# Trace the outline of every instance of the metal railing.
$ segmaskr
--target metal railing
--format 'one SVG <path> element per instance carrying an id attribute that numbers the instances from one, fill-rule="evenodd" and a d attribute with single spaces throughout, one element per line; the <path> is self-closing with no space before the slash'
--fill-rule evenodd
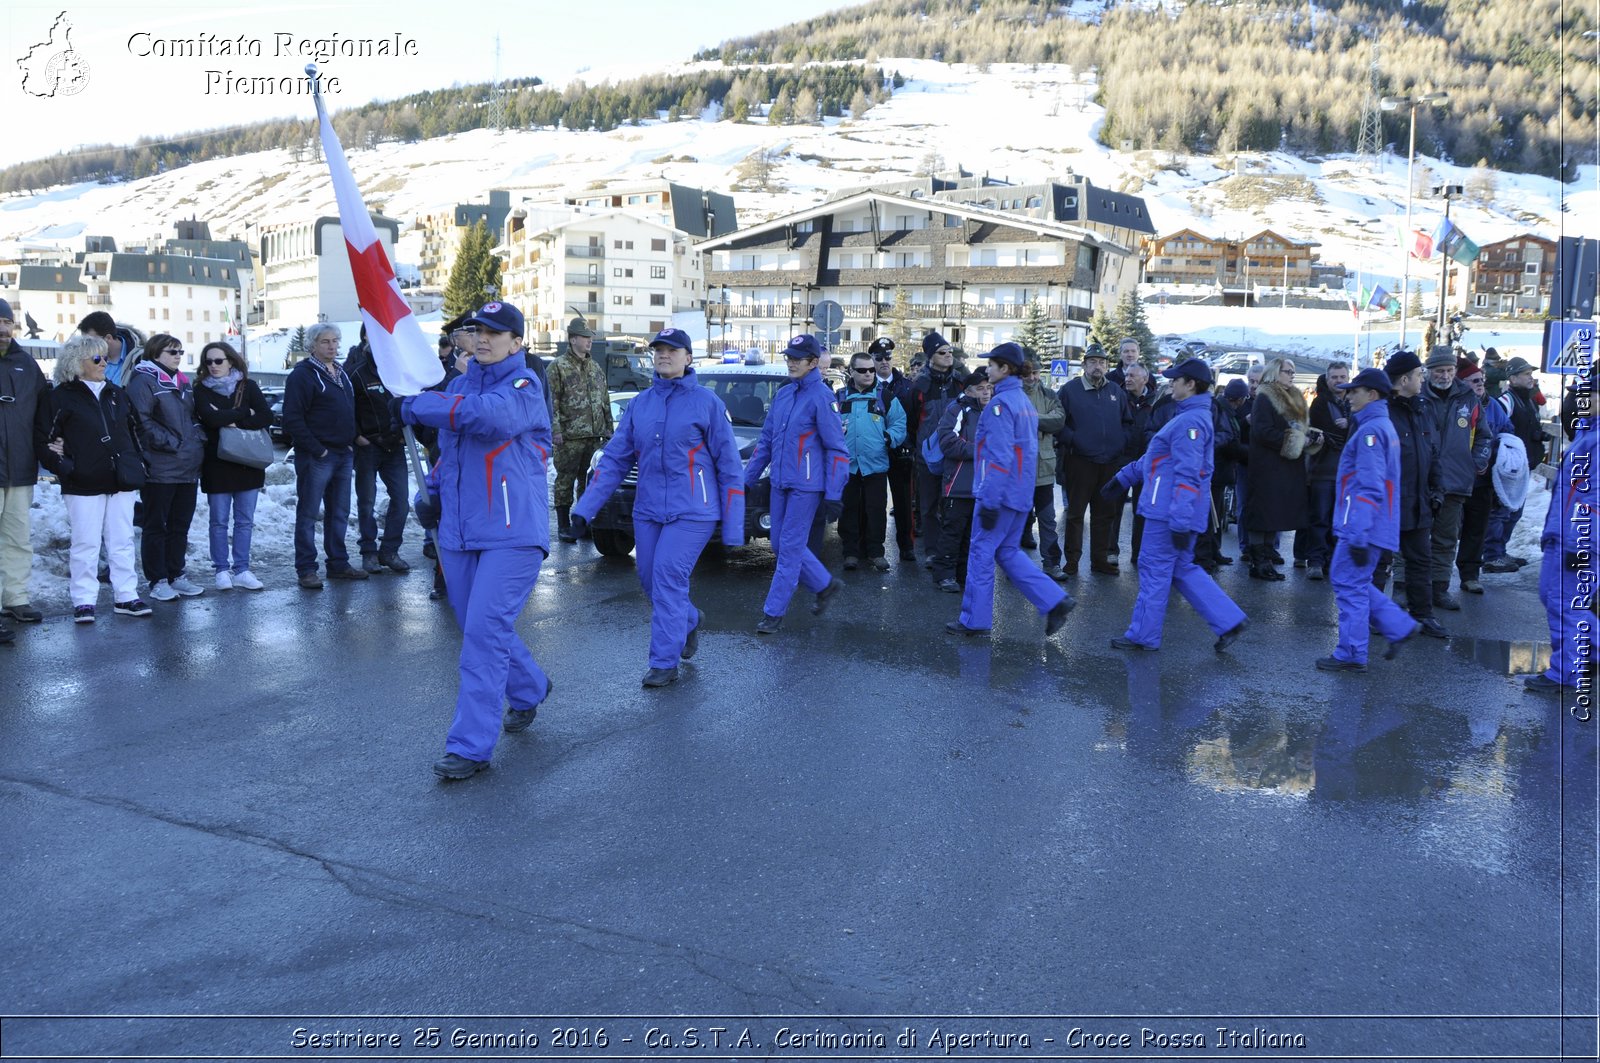
<path id="1" fill-rule="evenodd" d="M 603 274 L 593 275 L 586 273 L 566 273 L 565 282 L 570 285 L 580 285 L 596 287 L 603 286 L 606 279 Z"/>
<path id="2" fill-rule="evenodd" d="M 913 320 L 1021 320 L 1027 317 L 1030 304 L 966 302 L 909 303 L 909 313 Z M 709 320 L 714 322 L 755 319 L 772 320 L 812 320 L 816 304 L 782 303 L 747 303 L 725 304 L 713 302 L 708 305 Z M 882 321 L 893 316 L 894 304 L 881 302 L 874 304 L 840 304 L 845 321 Z M 1044 316 L 1049 320 L 1058 321 L 1071 317 L 1068 308 L 1054 304 L 1043 305 Z"/>
<path id="3" fill-rule="evenodd" d="M 566 250 L 567 257 L 580 258 L 600 259 L 604 257 L 605 248 L 598 246 L 579 246 L 567 245 Z"/>

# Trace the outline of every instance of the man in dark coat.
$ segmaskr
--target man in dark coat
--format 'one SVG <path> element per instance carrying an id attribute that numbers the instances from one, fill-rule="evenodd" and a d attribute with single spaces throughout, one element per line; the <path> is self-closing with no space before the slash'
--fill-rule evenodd
<path id="1" fill-rule="evenodd" d="M 933 331 L 923 338 L 922 347 L 926 360 L 926 367 L 915 376 L 909 390 L 909 404 L 906 408 L 908 437 L 914 440 L 913 454 L 919 531 L 922 535 L 925 566 L 932 569 L 939 546 L 938 526 L 941 477 L 929 471 L 921 455 L 921 445 L 936 429 L 946 406 L 964 391 L 964 382 L 955 370 L 954 348 L 939 332 Z"/>
<path id="2" fill-rule="evenodd" d="M 1248 398 L 1248 386 L 1241 380 L 1235 379 L 1226 386 L 1213 402 L 1214 459 L 1215 465 L 1211 483 L 1211 518 L 1206 531 L 1198 537 L 1196 547 L 1196 563 L 1212 574 L 1219 567 L 1232 564 L 1234 559 L 1222 552 L 1222 542 L 1227 524 L 1226 488 L 1235 483 L 1236 472 L 1248 459 L 1248 447 L 1242 436 L 1239 409 Z"/>
<path id="3" fill-rule="evenodd" d="M 1059 452 L 1057 476 L 1064 489 L 1066 507 L 1063 540 L 1065 576 L 1076 576 L 1083 549 L 1084 510 L 1090 510 L 1090 567 L 1093 572 L 1117 575 L 1120 569 L 1110 555 L 1112 520 L 1122 501 L 1102 498 L 1101 489 L 1117 475 L 1133 429 L 1132 411 L 1125 391 L 1107 378 L 1108 359 L 1102 349 L 1092 344 L 1084 354 L 1083 374 L 1067 382 L 1058 392 L 1066 422 L 1057 437 Z"/>
<path id="4" fill-rule="evenodd" d="M 905 440 L 891 452 L 888 482 L 900 561 L 915 561 L 916 512 L 914 498 L 915 464 L 913 455 L 916 445 L 914 429 L 908 421 Z M 912 381 L 893 364 L 894 341 L 888 337 L 878 337 L 868 346 L 868 353 L 873 359 L 881 403 L 886 409 L 892 401 L 899 401 L 901 408 L 909 413 Z"/>
<path id="5" fill-rule="evenodd" d="M 1424 366 L 1427 377 L 1424 390 L 1438 441 L 1438 469 L 1439 491 L 1434 508 L 1431 574 L 1434 606 L 1449 610 L 1460 610 L 1459 601 L 1448 592 L 1459 546 L 1463 510 L 1474 488 L 1478 469 L 1485 465 L 1491 441 L 1487 432 L 1478 432 L 1482 411 L 1476 395 L 1469 385 L 1456 379 L 1456 359 L 1452 348 L 1442 346 L 1434 349 Z"/>
<path id="6" fill-rule="evenodd" d="M 1294 554 L 1297 567 L 1306 567 L 1311 581 L 1326 580 L 1334 545 L 1332 529 L 1336 473 L 1348 430 L 1350 411 L 1345 394 L 1337 389 L 1350 380 L 1350 366 L 1338 361 L 1329 364 L 1326 372 L 1317 377 L 1314 397 L 1310 405 L 1310 425 L 1323 433 L 1323 447 L 1307 459 L 1308 499 L 1311 523 L 1294 537 Z"/>
<path id="7" fill-rule="evenodd" d="M 1430 584 L 1433 507 L 1430 500 L 1438 495 L 1436 453 L 1437 449 L 1434 422 L 1422 395 L 1424 369 L 1420 360 L 1413 352 L 1400 351 L 1386 361 L 1385 372 L 1394 385 L 1389 401 L 1390 419 L 1398 438 L 1400 462 L 1399 552 L 1403 560 L 1407 610 L 1422 626 L 1422 634 L 1446 639 L 1447 633 L 1435 616 Z M 1381 590 L 1386 588 L 1392 571 L 1392 558 L 1386 556 L 1374 570 L 1373 584 Z"/>
<path id="8" fill-rule="evenodd" d="M 353 466 L 354 489 L 362 567 L 368 574 L 378 574 L 387 568 L 400 575 L 410 571 L 410 565 L 398 555 L 409 510 L 408 461 L 402 427 L 391 417 L 392 396 L 380 375 L 365 337 L 349 354 L 344 365 L 354 387 L 354 405 L 357 429 Z M 380 535 L 375 509 L 377 479 L 381 478 L 389 498 Z"/>
<path id="9" fill-rule="evenodd" d="M 31 542 L 31 504 L 38 466 L 35 451 L 35 437 L 39 418 L 48 416 L 48 403 L 43 399 L 50 389 L 34 358 L 13 339 L 13 310 L 6 300 L 0 299 L 0 386 L 0 616 L 27 623 L 41 622 L 42 614 L 30 604 L 28 585 L 33 557 Z M 14 641 L 14 631 L 0 622 L 0 644 Z"/>

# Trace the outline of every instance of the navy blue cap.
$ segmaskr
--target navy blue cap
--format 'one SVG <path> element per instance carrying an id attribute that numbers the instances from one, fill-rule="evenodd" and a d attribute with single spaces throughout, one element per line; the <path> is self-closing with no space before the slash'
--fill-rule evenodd
<path id="1" fill-rule="evenodd" d="M 1019 344 L 1012 342 L 1000 343 L 986 355 L 986 360 L 998 360 L 1019 370 L 1025 365 L 1027 358 L 1026 352 Z"/>
<path id="2" fill-rule="evenodd" d="M 1174 365 L 1162 371 L 1162 376 L 1169 379 L 1187 378 L 1202 383 L 1211 384 L 1214 378 L 1211 369 L 1205 361 L 1199 358 L 1191 358 Z"/>
<path id="3" fill-rule="evenodd" d="M 1392 384 L 1388 375 L 1382 370 L 1375 368 L 1363 369 L 1353 380 L 1337 386 L 1339 390 L 1347 391 L 1358 387 L 1371 389 L 1386 396 L 1392 392 Z"/>
<path id="4" fill-rule="evenodd" d="M 1249 398 L 1249 386 L 1244 380 L 1235 378 L 1226 385 L 1223 392 L 1224 398 L 1229 400 Z"/>
<path id="5" fill-rule="evenodd" d="M 941 347 L 950 345 L 942 334 L 937 331 L 931 331 L 922 338 L 922 349 L 924 354 L 930 356 Z"/>
<path id="6" fill-rule="evenodd" d="M 689 336 L 682 330 L 675 328 L 666 328 L 657 333 L 655 337 L 651 340 L 649 346 L 653 348 L 658 345 L 664 345 L 685 350 L 692 353 L 692 342 Z"/>
<path id="7" fill-rule="evenodd" d="M 7 300 L 0 298 L 0 319 L 9 320 L 14 320 L 13 309 Z"/>
<path id="8" fill-rule="evenodd" d="M 506 332 L 519 336 L 524 334 L 524 318 L 522 313 L 512 304 L 495 301 L 483 305 L 462 324 L 480 327 L 499 332 Z"/>
<path id="9" fill-rule="evenodd" d="M 1421 367 L 1423 363 L 1415 353 L 1407 350 L 1398 350 L 1386 360 L 1384 368 L 1385 375 L 1391 382 L 1395 379 Z"/>
<path id="10" fill-rule="evenodd" d="M 820 358 L 824 353 L 821 344 L 813 334 L 799 334 L 790 340 L 784 352 L 786 359 Z"/>

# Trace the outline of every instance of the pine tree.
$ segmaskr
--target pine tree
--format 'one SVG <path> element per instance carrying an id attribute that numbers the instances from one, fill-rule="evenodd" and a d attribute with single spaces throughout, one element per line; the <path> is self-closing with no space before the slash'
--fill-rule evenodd
<path id="1" fill-rule="evenodd" d="M 462 236 L 446 287 L 444 311 L 447 317 L 453 317 L 474 309 L 484 303 L 489 288 L 499 289 L 500 261 L 492 252 L 493 240 L 487 230 L 486 222 L 482 218 Z"/>
<path id="2" fill-rule="evenodd" d="M 289 351 L 291 354 L 296 353 L 305 353 L 307 349 L 306 346 L 305 326 L 301 326 L 296 329 L 291 338 L 289 344 Z"/>
<path id="3" fill-rule="evenodd" d="M 1039 360 L 1041 365 L 1047 366 L 1053 353 L 1050 349 L 1052 339 L 1050 326 L 1041 302 L 1036 299 L 1029 305 L 1021 327 L 1014 340 L 1025 347 Z"/>
<path id="4" fill-rule="evenodd" d="M 1409 317 L 1420 319 L 1423 313 L 1423 306 L 1420 285 L 1412 287 L 1409 295 L 1407 312 Z"/>
<path id="5" fill-rule="evenodd" d="M 1128 292 L 1118 302 L 1112 321 L 1118 342 L 1122 337 L 1131 336 L 1138 341 L 1141 353 L 1141 360 L 1149 367 L 1154 367 L 1159 353 L 1159 348 L 1147 321 L 1142 303 L 1135 292 Z M 1107 353 L 1111 354 L 1112 343 L 1106 345 Z"/>
<path id="6" fill-rule="evenodd" d="M 1117 337 L 1114 324 L 1104 302 L 1100 301 L 1095 310 L 1088 333 L 1088 342 L 1100 344 L 1108 353 L 1116 341 Z"/>
<path id="7" fill-rule="evenodd" d="M 899 348 L 910 349 L 913 340 L 914 318 L 909 296 L 904 286 L 896 288 L 890 316 L 888 334 Z"/>

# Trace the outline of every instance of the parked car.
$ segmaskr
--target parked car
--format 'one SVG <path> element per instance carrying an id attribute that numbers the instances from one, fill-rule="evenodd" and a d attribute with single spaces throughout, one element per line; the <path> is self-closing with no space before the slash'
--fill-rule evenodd
<path id="1" fill-rule="evenodd" d="M 695 368 L 700 384 L 713 390 L 725 403 L 740 450 L 741 459 L 748 460 L 758 439 L 774 396 L 789 380 L 785 365 L 712 365 Z M 628 471 L 622 482 L 590 523 L 593 544 L 603 556 L 624 557 L 635 548 L 632 514 L 637 482 L 637 469 Z M 770 536 L 769 483 L 764 472 L 759 482 L 745 491 L 745 540 Z M 620 422 L 625 397 L 612 394 L 612 410 Z M 590 466 L 591 479 L 601 457 L 598 451 Z"/>
<path id="2" fill-rule="evenodd" d="M 283 409 L 284 389 L 276 387 L 261 386 L 261 390 L 271 410 L 271 422 L 269 428 L 269 434 L 274 443 L 288 445 L 290 441 L 289 435 L 284 425 L 283 418 Z"/>

